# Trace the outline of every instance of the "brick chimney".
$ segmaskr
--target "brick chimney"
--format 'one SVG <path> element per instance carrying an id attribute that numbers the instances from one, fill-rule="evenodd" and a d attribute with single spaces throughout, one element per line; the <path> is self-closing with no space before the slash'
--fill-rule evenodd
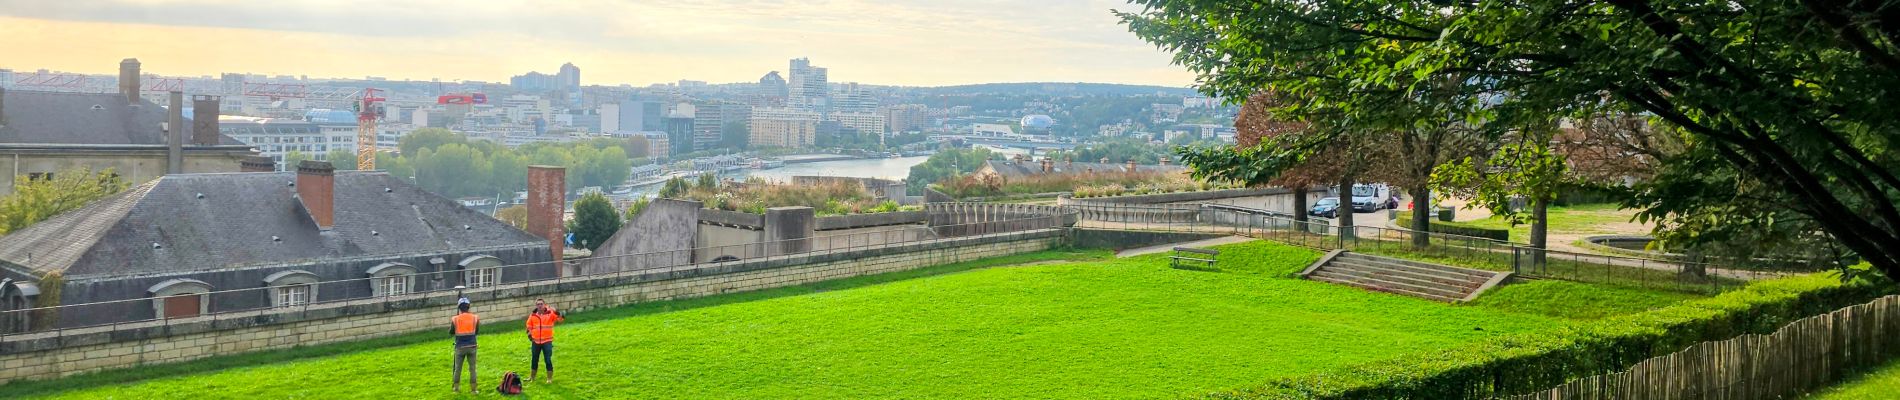
<path id="1" fill-rule="evenodd" d="M 553 259 L 558 266 L 564 252 L 565 235 L 563 221 L 565 202 L 565 168 L 556 166 L 530 165 L 528 169 L 527 179 L 529 187 L 527 200 L 528 214 L 528 232 L 534 235 L 542 237 L 548 240 Z M 562 274 L 561 269 L 557 267 L 557 274 Z"/>
<path id="2" fill-rule="evenodd" d="M 137 104 L 141 88 L 140 79 L 140 62 L 134 58 L 128 58 L 121 61 L 119 76 L 119 88 L 122 95 L 126 98 L 127 104 Z"/>
<path id="3" fill-rule="evenodd" d="M 183 110 L 185 105 L 183 91 L 170 91 L 168 105 L 168 120 L 166 126 L 167 160 L 167 174 L 183 174 L 183 160 L 182 147 L 186 138 L 185 132 L 188 128 L 184 121 Z"/>
<path id="4" fill-rule="evenodd" d="M 240 161 L 240 172 L 276 172 L 275 161 L 267 156 L 245 156 Z"/>
<path id="5" fill-rule="evenodd" d="M 6 91 L 4 87 L 0 85 L 0 128 L 6 125 L 7 121 L 5 113 L 5 97 Z"/>
<path id="6" fill-rule="evenodd" d="M 1049 157 L 1044 157 L 1041 162 L 1042 170 L 1043 173 L 1049 173 L 1053 172 L 1054 167 L 1054 163 L 1053 159 Z"/>
<path id="7" fill-rule="evenodd" d="M 1125 172 L 1131 173 L 1136 172 L 1137 166 L 1136 161 L 1132 160 L 1126 161 L 1126 165 Z"/>
<path id="8" fill-rule="evenodd" d="M 328 161 L 304 160 L 297 167 L 296 189 L 298 197 L 321 230 L 328 231 L 334 227 L 334 168 Z"/>
<path id="9" fill-rule="evenodd" d="M 219 131 L 220 97 L 212 95 L 193 95 L 193 102 L 194 106 L 192 134 L 190 143 L 194 145 L 205 146 L 219 145 Z"/>

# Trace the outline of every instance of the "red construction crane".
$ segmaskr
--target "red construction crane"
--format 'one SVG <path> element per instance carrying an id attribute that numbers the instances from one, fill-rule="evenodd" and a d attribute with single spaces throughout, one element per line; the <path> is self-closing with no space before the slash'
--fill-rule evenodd
<path id="1" fill-rule="evenodd" d="M 357 136 L 358 154 L 358 170 L 366 171 L 375 169 L 375 160 L 377 151 L 376 144 L 377 139 L 376 122 L 385 116 L 385 109 L 383 103 L 386 99 L 378 95 L 383 90 L 371 88 L 364 88 L 353 107 L 357 114 L 358 124 Z"/>

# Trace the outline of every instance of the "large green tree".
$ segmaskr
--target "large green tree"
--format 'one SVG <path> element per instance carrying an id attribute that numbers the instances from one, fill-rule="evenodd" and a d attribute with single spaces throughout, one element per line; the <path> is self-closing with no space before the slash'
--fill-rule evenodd
<path id="1" fill-rule="evenodd" d="M 1143 9 L 1119 14 L 1136 34 L 1177 54 L 1174 60 L 1199 74 L 1201 90 L 1221 96 L 1242 96 L 1265 87 L 1295 92 L 1337 94 L 1342 91 L 1317 89 L 1344 86 L 1375 95 L 1437 79 L 1453 79 L 1460 94 L 1443 103 L 1446 113 L 1468 121 L 1507 122 L 1511 118 L 1585 117 L 1610 112 L 1647 113 L 1684 138 L 1684 151 L 1661 163 L 1654 176 L 1636 184 L 1628 206 L 1640 208 L 1639 218 L 1659 221 L 1665 237 L 1685 243 L 1736 240 L 1735 226 L 1789 232 L 1821 232 L 1890 276 L 1900 276 L 1900 189 L 1900 155 L 1889 151 L 1900 136 L 1900 95 L 1888 90 L 1900 83 L 1900 16 L 1893 1 L 1724 2 L 1639 0 L 1523 2 L 1506 0 L 1438 1 L 1323 1 L 1268 0 L 1239 3 L 1205 0 L 1135 0 Z M 1315 99 L 1330 105 L 1365 108 L 1382 100 L 1365 96 L 1329 96 Z M 1759 207 L 1736 207 L 1738 199 Z"/>
<path id="2" fill-rule="evenodd" d="M 95 172 L 88 168 L 81 167 L 57 171 L 46 177 L 33 178 L 23 175 L 16 177 L 12 193 L 0 198 L 0 235 L 21 229 L 67 211 L 82 207 L 91 202 L 124 190 L 129 186 L 110 169 Z"/>
<path id="3" fill-rule="evenodd" d="M 577 200 L 574 206 L 575 217 L 567 224 L 567 231 L 572 233 L 575 244 L 590 251 L 598 248 L 618 230 L 622 223 L 620 214 L 606 197 L 599 193 L 590 193 Z"/>
<path id="4" fill-rule="evenodd" d="M 906 179 L 907 191 L 915 195 L 921 195 L 927 186 L 942 180 L 952 178 L 972 172 L 981 167 L 984 161 L 989 159 L 995 154 L 987 149 L 945 149 L 934 154 L 918 165 L 912 166 Z"/>

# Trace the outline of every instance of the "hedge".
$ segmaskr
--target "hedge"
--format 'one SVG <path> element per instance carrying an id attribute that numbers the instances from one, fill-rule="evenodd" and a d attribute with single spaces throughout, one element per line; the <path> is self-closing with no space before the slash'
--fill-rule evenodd
<path id="1" fill-rule="evenodd" d="M 1864 302 L 1890 292 L 1892 284 L 1842 283 L 1838 274 L 1830 272 L 1757 282 L 1739 290 L 1642 313 L 1549 331 L 1496 338 L 1457 348 L 1355 366 L 1303 376 L 1278 379 L 1258 387 L 1211 394 L 1207 398 L 1236 399 L 1435 399 L 1486 398 L 1535 392 L 1588 376 L 1619 371 L 1646 359 L 1674 352 L 1700 342 L 1726 339 L 1747 333 L 1768 334 L 1788 322 Z"/>
<path id="2" fill-rule="evenodd" d="M 1506 229 L 1497 229 L 1473 227 L 1460 224 L 1438 221 L 1434 221 L 1429 224 L 1429 232 L 1484 238 L 1501 241 L 1509 241 L 1510 231 Z M 1412 211 L 1400 211 L 1395 225 L 1408 229 L 1412 229 Z"/>

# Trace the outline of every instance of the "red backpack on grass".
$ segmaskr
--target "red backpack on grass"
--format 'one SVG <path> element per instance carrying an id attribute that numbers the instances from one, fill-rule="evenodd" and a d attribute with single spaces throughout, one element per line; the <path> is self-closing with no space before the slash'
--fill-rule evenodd
<path id="1" fill-rule="evenodd" d="M 522 393 L 522 381 L 516 373 L 508 371 L 501 377 L 501 381 L 496 390 L 500 393 L 506 395 L 516 395 Z"/>

